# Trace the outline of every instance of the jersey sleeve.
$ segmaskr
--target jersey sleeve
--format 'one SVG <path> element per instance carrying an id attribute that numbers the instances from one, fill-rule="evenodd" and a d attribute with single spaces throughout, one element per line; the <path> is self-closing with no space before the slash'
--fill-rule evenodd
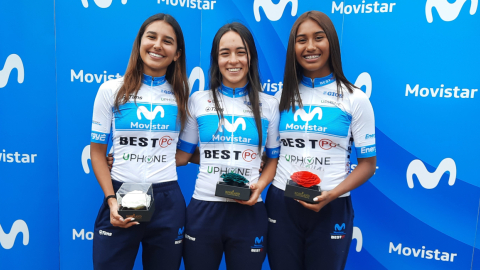
<path id="1" fill-rule="evenodd" d="M 198 129 L 198 125 L 196 117 L 195 104 L 194 105 L 195 96 L 195 92 L 189 99 L 188 103 L 188 107 L 190 115 L 188 117 L 184 128 L 180 135 L 177 146 L 177 148 L 185 152 L 192 154 L 195 150 L 199 141 Z"/>
<path id="2" fill-rule="evenodd" d="M 354 90 L 353 96 L 352 107 L 352 135 L 354 140 L 356 153 L 358 158 L 366 158 L 376 156 L 375 130 L 375 126 L 374 113 L 371 103 L 367 96 L 362 91 L 358 90 Z"/>
<path id="3" fill-rule="evenodd" d="M 94 104 L 92 124 L 91 137 L 91 142 L 102 144 L 108 144 L 111 128 L 113 116 L 113 92 L 111 88 L 104 84 L 100 88 L 97 93 Z"/>
<path id="4" fill-rule="evenodd" d="M 272 111 L 271 117 L 269 120 L 266 143 L 265 148 L 267 157 L 272 158 L 278 158 L 280 153 L 280 148 L 279 123 L 280 119 L 279 108 L 279 104 L 276 99 L 272 99 L 271 106 L 271 113 Z"/>

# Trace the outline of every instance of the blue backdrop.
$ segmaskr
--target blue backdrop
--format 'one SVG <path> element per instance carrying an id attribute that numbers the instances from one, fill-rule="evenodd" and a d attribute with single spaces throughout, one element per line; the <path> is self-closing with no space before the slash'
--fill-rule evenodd
<path id="1" fill-rule="evenodd" d="M 473 116 L 479 114 L 479 41 L 480 13 L 477 0 L 407 0 L 395 2 L 366 0 L 333 1 L 329 0 L 104 0 L 36 1 L 19 0 L 0 2 L 0 92 L 5 100 L 0 109 L 0 204 L 6 210 L 0 217 L 0 260 L 6 269 L 92 269 L 91 257 L 94 221 L 103 196 L 92 170 L 89 158 L 91 118 L 94 98 L 101 82 L 124 75 L 134 39 L 142 22 L 151 15 L 161 12 L 172 14 L 181 24 L 186 40 L 187 70 L 193 92 L 208 89 L 208 73 L 212 40 L 219 27 L 234 20 L 245 24 L 253 33 L 259 53 L 263 90 L 272 95 L 283 87 L 283 70 L 290 27 L 299 15 L 309 10 L 320 10 L 331 17 L 340 38 L 345 75 L 370 97 L 376 115 L 377 172 L 367 183 L 352 192 L 355 211 L 355 231 L 346 269 L 480 269 L 480 249 L 476 241 L 480 194 L 480 182 L 475 170 L 477 162 L 473 155 L 480 150 L 474 138 L 480 129 Z M 188 203 L 192 196 L 197 167 L 190 165 L 179 169 L 179 182 Z M 139 259 L 134 269 L 142 269 Z M 352 170 L 357 161 L 352 155 Z"/>

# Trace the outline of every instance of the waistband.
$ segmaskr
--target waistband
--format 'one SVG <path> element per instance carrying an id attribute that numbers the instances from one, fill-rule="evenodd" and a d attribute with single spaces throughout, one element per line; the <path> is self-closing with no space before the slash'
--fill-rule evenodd
<path id="1" fill-rule="evenodd" d="M 164 182 L 158 183 L 152 183 L 152 187 L 154 192 L 162 192 L 177 189 L 179 188 L 178 181 L 173 180 L 173 181 Z M 112 179 L 112 184 L 115 191 L 116 193 L 121 186 L 124 182 L 119 181 Z"/>

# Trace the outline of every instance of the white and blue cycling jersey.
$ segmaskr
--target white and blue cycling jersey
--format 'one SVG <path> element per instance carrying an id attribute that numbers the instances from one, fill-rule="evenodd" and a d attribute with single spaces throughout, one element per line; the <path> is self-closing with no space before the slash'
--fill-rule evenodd
<path id="1" fill-rule="evenodd" d="M 215 196 L 216 185 L 225 169 L 235 167 L 242 170 L 241 174 L 246 173 L 250 178 L 250 184 L 258 181 L 262 153 L 258 153 L 259 137 L 248 97 L 246 86 L 234 89 L 221 85 L 218 96 L 224 117 L 220 122 L 213 101 L 213 91 L 200 91 L 193 93 L 189 100 L 189 108 L 190 116 L 179 140 L 178 149 L 192 154 L 199 142 L 200 146 L 200 166 L 196 182 L 193 198 L 206 201 L 233 201 L 233 200 Z M 262 128 L 262 152 L 266 151 L 267 156 L 271 158 L 279 158 L 279 141 L 278 128 L 279 120 L 278 103 L 276 99 L 260 92 L 260 101 Z"/>
<path id="2" fill-rule="evenodd" d="M 119 106 L 119 112 L 115 112 L 114 101 L 117 93 L 123 83 L 123 78 L 108 81 L 102 84 L 97 94 L 94 105 L 91 139 L 93 143 L 107 144 L 112 131 L 113 151 L 115 157 L 111 175 L 112 179 L 124 182 L 142 182 L 157 183 L 177 180 L 175 155 L 180 127 L 180 123 L 177 119 L 177 103 L 171 86 L 164 77 L 154 77 L 143 75 L 142 84 L 136 96 L 131 95 L 128 102 Z"/>
<path id="3" fill-rule="evenodd" d="M 281 148 L 277 172 L 273 182 L 275 187 L 285 190 L 287 180 L 299 167 L 294 168 L 293 164 L 301 166 L 307 164 L 311 167 L 322 168 L 324 172 L 320 185 L 322 190 L 332 190 L 346 178 L 350 171 L 350 155 L 353 141 L 358 159 L 376 156 L 374 112 L 370 102 L 365 93 L 360 90 L 356 89 L 351 94 L 344 86 L 342 94 L 337 94 L 337 85 L 334 77 L 331 73 L 328 77 L 312 79 L 304 77 L 299 85 L 300 96 L 303 104 L 303 109 L 296 105 L 296 110 L 284 111 L 280 113 L 280 121 L 279 128 L 281 143 Z M 277 92 L 274 96 L 279 100 L 282 92 Z"/>

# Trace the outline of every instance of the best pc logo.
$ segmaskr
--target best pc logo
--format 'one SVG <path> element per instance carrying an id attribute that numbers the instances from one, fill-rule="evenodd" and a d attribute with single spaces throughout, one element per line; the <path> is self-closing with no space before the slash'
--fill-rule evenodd
<path id="1" fill-rule="evenodd" d="M 419 181 L 422 186 L 426 189 L 433 189 L 438 185 L 441 178 L 444 173 L 448 171 L 450 173 L 448 183 L 451 186 L 455 184 L 456 178 L 456 165 L 453 159 L 449 158 L 445 158 L 445 159 L 441 161 L 438 167 L 435 172 L 430 173 L 426 168 L 423 162 L 419 160 L 414 160 L 409 164 L 406 175 L 408 185 L 411 190 L 414 186 L 413 175 L 416 174 Z"/>
<path id="2" fill-rule="evenodd" d="M 13 224 L 9 233 L 5 233 L 1 225 L 0 226 L 0 242 L 1 246 L 5 249 L 10 249 L 13 247 L 16 238 L 19 233 L 23 233 L 23 245 L 28 245 L 29 241 L 29 230 L 27 224 L 22 220 L 16 220 Z"/>
<path id="3" fill-rule="evenodd" d="M 291 3 L 292 8 L 291 11 L 291 16 L 295 16 L 297 14 L 298 6 L 298 0 L 280 0 L 279 4 L 275 4 L 270 0 L 255 0 L 253 9 L 255 18 L 258 23 L 261 19 L 260 14 L 260 7 L 262 7 L 265 14 L 270 21 L 277 21 L 281 18 L 286 7 L 288 3 Z"/>
<path id="4" fill-rule="evenodd" d="M 11 73 L 13 69 L 17 69 L 18 73 L 17 78 L 17 80 L 19 84 L 23 83 L 24 79 L 24 68 L 23 63 L 20 57 L 16 54 L 12 54 L 7 57 L 7 58 L 4 66 L 2 70 L 0 70 L 0 88 L 4 88 L 7 84 L 9 79 L 10 73 Z"/>
<path id="5" fill-rule="evenodd" d="M 95 4 L 99 7 L 102 8 L 108 8 L 112 4 L 112 0 L 94 0 Z M 88 8 L 89 6 L 88 0 L 82 0 L 82 3 L 85 8 Z M 121 1 L 124 6 L 127 2 L 127 0 L 121 0 Z"/>
<path id="6" fill-rule="evenodd" d="M 222 132 L 223 132 L 223 128 L 221 127 L 225 127 L 225 129 L 229 132 L 235 132 L 240 124 L 242 126 L 242 130 L 246 130 L 246 123 L 244 119 L 242 118 L 237 118 L 233 124 L 230 123 L 227 119 L 223 118 L 221 122 L 219 122 L 219 131 Z"/>
<path id="7" fill-rule="evenodd" d="M 304 109 L 302 108 L 299 109 L 295 112 L 294 117 L 294 121 L 297 121 L 298 119 L 298 115 L 304 121 L 310 121 L 314 118 L 317 113 L 318 115 L 318 120 L 321 120 L 323 116 L 323 112 L 321 108 L 319 107 L 315 107 L 310 113 L 306 113 Z"/>
<path id="8" fill-rule="evenodd" d="M 436 9 L 440 17 L 444 21 L 451 21 L 455 20 L 458 16 L 464 5 L 467 0 L 458 0 L 453 3 L 449 3 L 448 0 L 427 0 L 425 8 L 426 17 L 428 22 L 431 23 L 433 22 L 433 18 L 432 11 L 434 7 Z M 476 13 L 478 5 L 478 0 L 468 0 L 471 1 L 470 10 L 470 14 L 473 15 Z"/>

